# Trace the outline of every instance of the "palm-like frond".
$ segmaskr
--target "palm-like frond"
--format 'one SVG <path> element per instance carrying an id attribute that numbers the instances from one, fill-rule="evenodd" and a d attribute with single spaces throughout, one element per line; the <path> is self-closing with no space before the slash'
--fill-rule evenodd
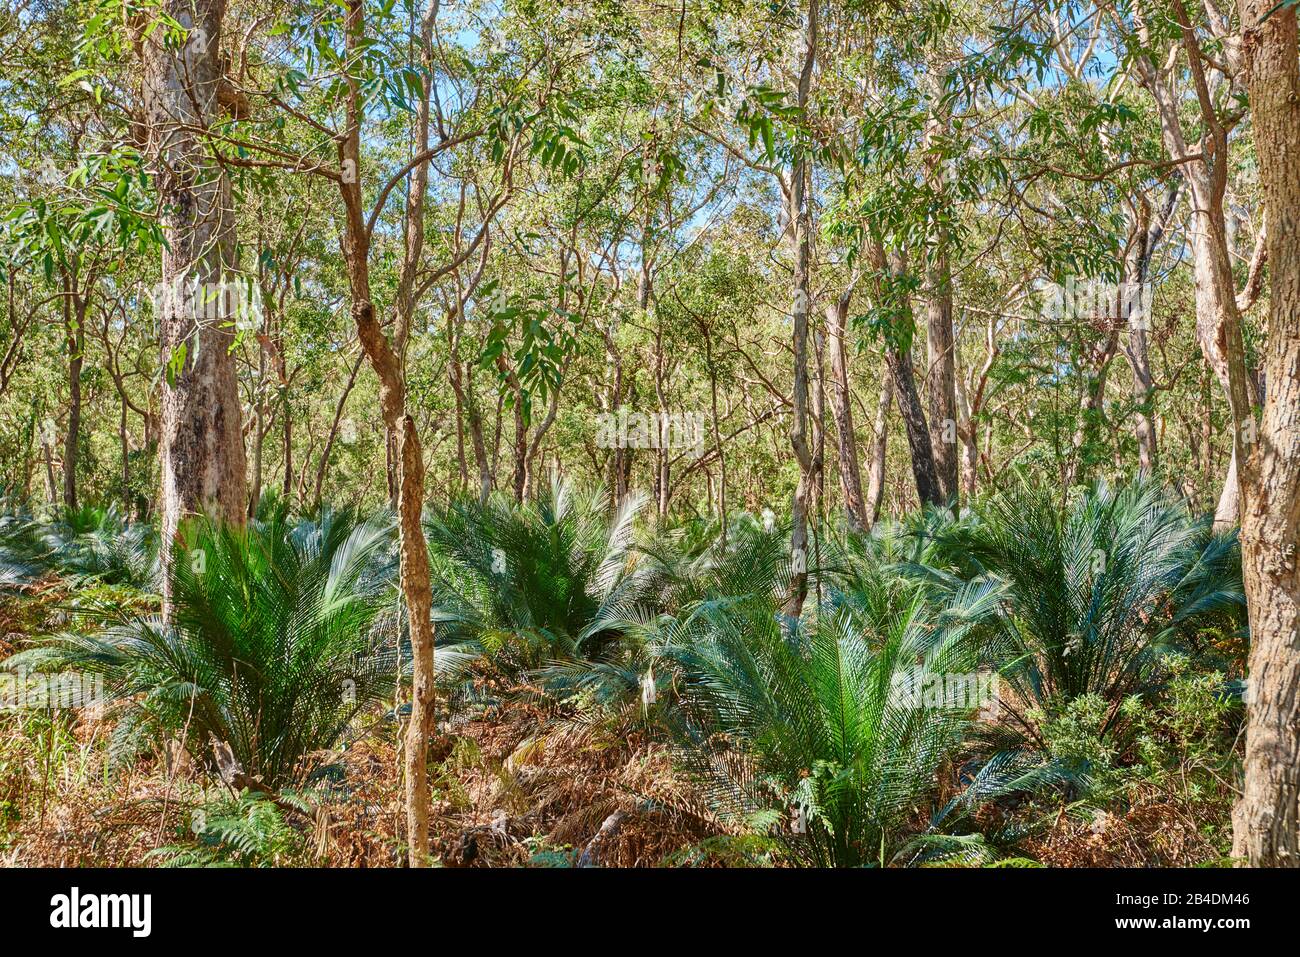
<path id="1" fill-rule="evenodd" d="M 996 603 L 996 584 L 983 581 L 963 588 L 941 609 L 930 605 L 916 586 L 894 595 L 840 595 L 817 616 L 793 623 L 778 617 L 772 600 L 702 602 L 684 619 L 670 622 L 659 652 L 675 671 L 681 704 L 665 715 L 686 766 L 701 781 L 714 805 L 738 818 L 773 826 L 791 858 L 821 865 L 858 865 L 891 860 L 916 831 L 916 811 L 934 801 L 938 769 L 961 742 L 977 707 L 970 701 L 919 702 L 904 691 L 938 677 L 971 674 L 978 660 L 977 631 Z M 883 577 L 860 587 L 884 587 Z M 802 832 L 790 824 L 802 815 Z"/>
<path id="2" fill-rule="evenodd" d="M 1240 567 L 1231 540 L 1215 536 L 1157 483 L 1141 479 L 1119 489 L 1100 483 L 1062 508 L 1048 490 L 1028 486 L 989 501 L 975 524 L 963 530 L 961 540 L 973 563 L 1006 583 L 990 651 L 1020 702 L 1051 710 L 1081 695 L 1095 693 L 1118 706 L 1125 696 L 1151 687 L 1159 678 L 1158 660 L 1168 640 L 1216 616 L 1232 616 L 1241 603 Z"/>
<path id="3" fill-rule="evenodd" d="M 64 509 L 51 520 L 38 519 L 22 508 L 6 510 L 0 517 L 0 584 L 23 584 L 51 572 L 64 576 L 75 586 L 95 582 L 112 585 L 126 585 L 145 591 L 158 592 L 160 571 L 156 532 L 147 522 L 127 522 L 116 507 L 83 506 L 76 509 Z"/>
<path id="4" fill-rule="evenodd" d="M 611 514 L 601 490 L 582 494 L 561 481 L 536 502 L 520 505 L 498 496 L 484 504 L 464 499 L 430 515 L 425 524 L 431 547 L 434 601 L 441 623 L 439 640 L 454 643 L 476 642 L 495 656 L 498 666 L 510 670 L 532 669 L 553 658 L 602 655 L 616 639 L 618 623 L 635 612 L 649 585 L 649 569 L 632 546 L 633 521 L 644 500 L 633 497 Z"/>
<path id="5" fill-rule="evenodd" d="M 103 677 L 108 692 L 131 717 L 122 725 L 130 731 L 145 726 L 183 733 L 193 752 L 207 756 L 213 740 L 228 745 L 245 772 L 272 788 L 305 774 L 317 753 L 335 746 L 359 707 L 393 690 L 397 635 L 378 628 L 382 613 L 395 599 L 391 582 L 371 572 L 392 537 L 386 523 L 358 523 L 351 514 L 326 512 L 318 522 L 292 525 L 282 517 L 240 529 L 200 520 L 187 530 L 191 548 L 177 553 L 172 572 L 173 621 L 168 625 L 157 618 L 123 619 L 96 635 L 64 634 L 9 659 L 7 664 L 41 670 L 72 670 Z"/>

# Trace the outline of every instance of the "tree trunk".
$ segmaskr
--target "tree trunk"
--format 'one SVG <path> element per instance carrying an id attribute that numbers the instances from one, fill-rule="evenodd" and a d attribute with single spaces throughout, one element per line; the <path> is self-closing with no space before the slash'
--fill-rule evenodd
<path id="1" fill-rule="evenodd" d="M 387 433 L 394 436 L 398 450 L 395 458 L 398 486 L 399 571 L 412 649 L 412 712 L 406 735 L 404 754 L 406 811 L 410 867 L 426 867 L 429 862 L 429 797 L 427 745 L 433 726 L 435 697 L 434 632 L 431 617 L 431 587 L 429 557 L 421 520 L 424 491 L 424 460 L 414 421 L 406 409 L 405 379 L 400 358 L 377 320 L 371 297 L 369 267 L 370 236 L 362 206 L 360 132 L 363 112 L 359 83 L 350 77 L 346 104 L 347 134 L 340 146 L 340 165 L 356 175 L 340 177 L 339 186 L 345 207 L 343 249 L 352 300 L 351 310 L 361 345 L 379 381 L 379 399 Z M 346 49 L 354 57 L 365 33 L 363 0 L 348 0 L 346 23 Z"/>
<path id="2" fill-rule="evenodd" d="M 953 321 L 953 295 L 948 253 L 948 229 L 945 220 L 949 213 L 947 183 L 939 143 L 948 118 L 941 104 L 942 90 L 940 70 L 931 68 L 929 75 L 932 103 L 925 136 L 927 151 L 927 178 L 938 199 L 930 217 L 925 281 L 927 301 L 927 396 L 930 436 L 940 497 L 945 502 L 955 502 L 959 494 L 958 475 L 956 376 L 956 348 Z"/>
<path id="3" fill-rule="evenodd" d="M 1244 354 L 1230 263 L 1223 228 L 1221 200 L 1197 198 L 1199 191 L 1194 189 L 1193 196 L 1198 207 L 1197 228 L 1193 234 L 1194 273 L 1196 285 L 1197 338 L 1205 357 L 1229 402 L 1233 434 L 1252 429 L 1251 407 L 1254 403 L 1248 378 L 1237 385 L 1242 394 L 1234 402 L 1232 378 L 1228 369 L 1235 353 L 1244 362 Z M 1237 442 L 1234 438 L 1234 448 L 1214 519 L 1216 531 L 1227 531 L 1236 525 L 1239 519 L 1238 468 Z M 1211 203 L 1211 209 L 1201 209 L 1204 203 Z"/>
<path id="4" fill-rule="evenodd" d="M 201 132 L 216 120 L 218 86 L 222 78 L 218 53 L 226 0 L 167 0 L 162 10 L 190 30 L 180 48 L 165 47 L 161 29 L 145 42 L 144 98 L 165 246 L 162 259 L 162 293 L 158 298 L 163 367 L 161 426 L 161 552 L 166 569 L 183 517 L 205 511 L 226 522 L 243 524 L 247 497 L 240 403 L 232 345 L 230 299 L 225 283 L 233 277 L 235 238 L 229 179 L 207 155 Z M 168 576 L 164 573 L 164 614 L 170 613 Z"/>
<path id="5" fill-rule="evenodd" d="M 1182 182 L 1179 178 L 1168 190 L 1160 209 L 1153 218 L 1148 203 L 1143 199 L 1138 206 L 1134 229 L 1134 242 L 1125 261 L 1125 281 L 1128 286 L 1128 295 L 1122 299 L 1129 338 L 1125 352 L 1132 372 L 1132 397 L 1134 404 L 1134 434 L 1138 447 L 1140 468 L 1149 475 L 1153 472 L 1157 460 L 1158 442 L 1154 425 L 1154 382 L 1150 364 L 1148 336 L 1151 318 L 1150 299 L 1145 293 L 1152 258 L 1178 203 Z"/>
<path id="6" fill-rule="evenodd" d="M 827 306 L 825 311 L 830 343 L 832 373 L 831 404 L 837 432 L 839 471 L 847 518 L 852 529 L 859 531 L 869 528 L 872 522 L 868 515 L 863 493 L 858 451 L 852 411 L 849 367 L 846 344 L 846 323 L 852 295 L 851 289 L 840 296 L 836 302 Z"/>
<path id="7" fill-rule="evenodd" d="M 63 503 L 69 510 L 77 508 L 77 472 L 82 404 L 81 375 L 84 361 L 86 301 L 77 291 L 75 273 L 65 273 L 64 308 L 66 343 L 68 359 L 69 406 L 63 458 Z"/>
<path id="8" fill-rule="evenodd" d="M 866 504 L 866 513 L 872 526 L 879 520 L 883 496 L 886 467 L 889 410 L 893 402 L 893 378 L 887 366 L 882 371 L 882 380 L 877 407 L 873 433 L 872 452 L 868 474 L 868 484 Z"/>
<path id="9" fill-rule="evenodd" d="M 807 594 L 808 528 L 809 503 L 815 491 L 814 459 L 808 436 L 809 375 L 808 350 L 810 299 L 811 237 L 811 216 L 806 194 L 810 181 L 808 156 L 801 149 L 791 171 L 788 194 L 788 213 L 794 257 L 793 348 L 793 407 L 790 441 L 799 469 L 799 477 L 792 505 L 792 533 L 791 540 L 792 574 L 784 612 L 794 619 L 800 615 Z M 809 0 L 805 31 L 803 63 L 798 83 L 797 104 L 802 112 L 808 103 L 816 57 L 818 21 L 817 0 Z"/>
<path id="10" fill-rule="evenodd" d="M 1203 353 L 1228 399 L 1233 422 L 1234 448 L 1255 399 L 1246 377 L 1230 376 L 1230 367 L 1239 363 L 1244 370 L 1244 352 L 1231 263 L 1227 247 L 1223 200 L 1227 177 L 1227 136 L 1213 105 L 1196 36 L 1180 0 L 1175 0 L 1173 10 L 1181 28 L 1182 41 L 1191 70 L 1205 133 L 1200 156 L 1193 158 L 1185 137 L 1179 111 L 1180 100 L 1173 92 L 1165 67 L 1157 67 L 1146 53 L 1136 61 L 1142 80 L 1155 101 L 1164 146 L 1171 159 L 1178 161 L 1188 186 L 1195 217 L 1191 237 L 1196 294 L 1197 339 Z M 1226 530 L 1236 523 L 1235 497 L 1227 484 L 1214 520 L 1216 530 Z M 1134 12 L 1142 41 L 1150 44 L 1150 32 L 1140 12 Z"/>
<path id="11" fill-rule="evenodd" d="M 916 388 L 910 351 L 904 351 L 892 345 L 886 345 L 886 359 L 894 384 L 899 411 L 903 419 L 909 444 L 914 479 L 920 504 L 941 505 L 945 503 L 937 476 L 933 451 L 924 411 Z"/>
<path id="12" fill-rule="evenodd" d="M 1249 458 L 1240 462 L 1244 504 L 1242 530 L 1243 569 L 1248 602 L 1251 638 L 1243 793 L 1234 813 L 1233 853 L 1255 866 L 1300 866 L 1300 577 L 1295 556 L 1300 533 L 1300 248 L 1292 235 L 1300 213 L 1300 71 L 1297 66 L 1297 22 L 1293 9 L 1276 10 L 1261 23 L 1273 0 L 1239 0 L 1243 50 L 1262 197 L 1272 227 L 1269 231 L 1270 306 L 1266 369 L 1267 392 L 1258 443 L 1253 444 Z"/>
<path id="13" fill-rule="evenodd" d="M 927 306 L 927 349 L 928 371 L 927 392 L 931 441 L 940 496 L 944 502 L 953 502 L 958 497 L 958 459 L 956 425 L 955 372 L 955 349 L 952 298 L 946 252 L 940 249 L 933 252 L 931 264 L 927 270 L 927 281 L 931 289 Z"/>
<path id="14" fill-rule="evenodd" d="M 255 406 L 255 422 L 253 428 L 253 459 L 251 465 L 251 481 L 247 506 L 247 517 L 251 519 L 255 516 L 257 504 L 261 497 L 262 490 L 265 437 L 269 426 L 265 421 L 265 403 L 258 401 Z"/>

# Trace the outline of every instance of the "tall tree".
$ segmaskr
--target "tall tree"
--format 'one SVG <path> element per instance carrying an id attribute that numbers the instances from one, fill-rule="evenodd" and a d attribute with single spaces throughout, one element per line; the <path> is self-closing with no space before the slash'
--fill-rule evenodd
<path id="1" fill-rule="evenodd" d="M 799 615 L 806 597 L 809 532 L 809 513 L 816 495 L 818 465 L 809 435 L 809 370 L 808 345 L 811 308 L 810 287 L 812 224 L 808 193 L 811 175 L 808 144 L 801 142 L 796 147 L 796 155 L 787 182 L 788 218 L 794 262 L 793 343 L 793 401 L 790 441 L 799 469 L 799 477 L 792 505 L 792 574 L 785 611 L 794 618 Z M 818 0 L 810 0 L 804 24 L 802 65 L 798 75 L 796 105 L 801 116 L 806 116 L 817 57 L 818 27 Z"/>
<path id="2" fill-rule="evenodd" d="M 1251 632 L 1244 787 L 1234 815 L 1233 853 L 1257 866 L 1300 867 L 1300 563 L 1296 560 L 1300 533 L 1300 248 L 1293 236 L 1300 219 L 1300 78 L 1295 11 L 1289 7 L 1269 14 L 1272 0 L 1240 0 L 1241 40 L 1262 195 L 1268 213 L 1269 313 L 1265 377 L 1267 389 L 1257 441 L 1239 466 L 1244 504 L 1241 539 Z"/>
<path id="3" fill-rule="evenodd" d="M 230 182 L 221 166 L 214 162 L 203 134 L 218 121 L 219 89 L 224 79 L 219 53 L 226 0 L 168 0 L 162 10 L 185 29 L 183 37 L 165 29 L 154 30 L 144 41 L 144 101 L 151 155 L 154 163 L 165 247 L 162 258 L 161 293 L 156 300 L 165 373 L 161 401 L 161 518 L 164 561 L 170 557 L 181 522 L 186 516 L 206 512 L 231 523 L 243 523 L 246 503 L 246 466 L 239 395 L 231 347 L 234 337 L 235 234 Z"/>
<path id="4" fill-rule="evenodd" d="M 839 471 L 845 510 L 850 526 L 856 530 L 870 529 L 875 517 L 869 514 L 864 496 L 852 405 L 852 390 L 846 338 L 846 329 L 853 293 L 852 283 L 834 302 L 827 305 L 825 311 L 832 365 L 831 404 L 837 432 Z"/>
<path id="5" fill-rule="evenodd" d="M 947 128 L 948 110 L 943 97 L 942 73 L 932 66 L 928 73 L 930 100 L 923 147 L 926 155 L 928 190 L 933 197 L 928 214 L 925 266 L 927 349 L 926 391 L 930 434 L 939 496 L 945 501 L 955 501 L 959 492 L 958 475 L 956 376 L 956 343 L 954 330 L 952 277 L 949 258 L 951 208 L 946 173 L 944 136 Z"/>

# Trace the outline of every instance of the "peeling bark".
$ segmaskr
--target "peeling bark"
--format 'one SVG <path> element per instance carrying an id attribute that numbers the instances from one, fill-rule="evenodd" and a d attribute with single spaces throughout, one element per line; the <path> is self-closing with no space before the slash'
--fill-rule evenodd
<path id="1" fill-rule="evenodd" d="M 1293 237 L 1300 214 L 1300 71 L 1298 67 L 1296 14 L 1293 9 L 1271 10 L 1272 0 L 1240 0 L 1243 57 L 1252 111 L 1252 125 L 1264 204 L 1269 212 L 1268 259 L 1270 271 L 1270 306 L 1265 364 L 1267 389 L 1258 440 L 1238 460 L 1244 505 L 1241 537 L 1251 636 L 1243 792 L 1233 814 L 1233 853 L 1255 866 L 1300 867 L 1300 580 L 1296 552 L 1300 534 L 1300 249 Z"/>
<path id="2" fill-rule="evenodd" d="M 207 154 L 201 132 L 216 119 L 218 86 L 222 78 L 219 50 L 226 0 L 168 0 L 162 10 L 191 31 L 179 48 L 166 48 L 160 29 L 144 45 L 144 102 L 160 206 L 160 220 L 166 244 L 162 259 L 162 284 L 167 293 L 159 297 L 162 362 L 173 371 L 163 378 L 161 408 L 161 539 L 164 568 L 169 563 L 180 525 L 185 516 L 206 512 L 229 523 L 243 524 L 246 504 L 246 465 L 235 363 L 230 351 L 233 335 L 226 295 L 185 295 L 188 283 L 212 291 L 234 277 L 235 236 L 229 179 Z M 167 575 L 164 575 L 164 615 L 169 612 Z"/>

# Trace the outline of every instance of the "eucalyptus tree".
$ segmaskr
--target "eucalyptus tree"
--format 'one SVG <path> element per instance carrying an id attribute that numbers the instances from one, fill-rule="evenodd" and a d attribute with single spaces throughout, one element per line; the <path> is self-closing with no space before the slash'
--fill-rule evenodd
<path id="1" fill-rule="evenodd" d="M 703 98 L 702 108 L 693 125 L 756 173 L 771 177 L 780 189 L 779 221 L 791 261 L 790 340 L 792 371 L 789 438 L 799 477 L 791 502 L 791 580 L 783 612 L 792 617 L 799 616 L 808 591 L 809 525 L 819 506 L 824 453 L 821 437 L 822 349 L 808 350 L 815 307 L 813 267 L 814 219 L 812 210 L 816 155 L 826 149 L 816 139 L 814 115 L 821 11 L 818 0 L 809 0 L 807 5 L 788 3 L 767 9 L 750 24 L 748 45 L 715 41 L 704 60 L 717 82 L 712 96 Z M 742 133 L 748 142 L 737 142 L 736 132 Z"/>
<path id="2" fill-rule="evenodd" d="M 1300 568 L 1296 554 L 1300 531 L 1300 254 L 1294 235 L 1300 216 L 1300 77 L 1296 14 L 1291 4 L 1281 11 L 1260 0 L 1240 0 L 1242 63 L 1251 104 L 1251 122 L 1263 200 L 1268 212 L 1269 311 L 1265 379 L 1267 385 L 1258 439 L 1241 466 L 1243 566 L 1251 623 L 1250 679 L 1243 795 L 1234 815 L 1233 853 L 1258 866 L 1300 866 L 1300 673 Z M 1244 362 L 1229 368 L 1237 380 L 1245 376 Z"/>
<path id="3" fill-rule="evenodd" d="M 1239 518 L 1238 472 L 1253 430 L 1253 408 L 1260 403 L 1259 389 L 1253 376 L 1232 374 L 1235 366 L 1244 370 L 1247 362 L 1242 330 L 1242 314 L 1253 301 L 1249 286 L 1237 293 L 1224 211 L 1232 161 L 1231 135 L 1247 114 L 1238 106 L 1242 87 L 1239 51 L 1228 22 L 1230 12 L 1217 2 L 1207 3 L 1205 25 L 1191 19 L 1181 0 L 1172 0 L 1168 12 L 1145 3 L 1135 3 L 1127 20 L 1116 10 L 1109 11 L 1130 51 L 1138 78 L 1154 102 L 1166 153 L 1186 183 L 1197 227 L 1189 232 L 1196 278 L 1197 340 L 1228 401 L 1232 423 L 1232 456 L 1215 516 L 1220 529 L 1233 525 Z M 1178 90 L 1181 69 L 1195 95 L 1193 117 L 1200 129 L 1189 129 Z"/>
<path id="4" fill-rule="evenodd" d="M 870 291 L 868 307 L 854 317 L 883 347 L 885 364 L 906 434 L 917 495 L 921 503 L 944 504 L 957 492 L 955 409 L 955 346 L 952 323 L 952 286 L 949 259 L 956 249 L 959 225 L 953 214 L 957 194 L 950 137 L 940 131 L 953 100 L 946 92 L 937 41 L 951 20 L 951 8 L 941 2 L 894 15 L 866 15 L 864 26 L 873 43 L 870 53 L 858 54 L 862 72 L 861 89 L 840 96 L 852 130 L 836 147 L 836 208 L 829 224 Z M 929 416 L 913 364 L 913 347 L 917 328 L 914 298 L 926 298 L 928 365 L 920 377 L 929 387 Z"/>
<path id="5" fill-rule="evenodd" d="M 434 724 L 433 632 L 428 549 L 420 520 L 425 494 L 426 466 L 421 437 L 409 400 L 406 360 L 427 238 L 411 224 L 422 219 L 426 177 L 435 164 L 483 142 L 487 158 L 506 178 L 521 148 L 549 168 L 571 173 L 576 160 L 569 151 L 561 82 L 568 61 L 589 37 L 560 18 L 520 11 L 521 20 L 487 21 L 475 7 L 458 11 L 452 24 L 442 25 L 443 7 L 435 0 L 419 8 L 350 0 L 341 6 L 324 2 L 286 9 L 240 43 L 240 74 L 230 78 L 243 108 L 238 124 L 209 138 L 222 164 L 257 174 L 274 170 L 322 176 L 338 189 L 341 251 L 356 335 L 378 384 L 381 419 L 392 439 L 399 536 L 400 578 L 413 659 L 412 707 L 404 751 L 408 842 L 412 867 L 428 864 L 427 741 Z M 383 321 L 373 259 L 392 244 L 401 247 L 391 325 Z M 395 160 L 385 148 L 389 131 L 410 122 L 417 145 Z M 525 368 L 540 377 L 550 370 L 542 343 L 524 342 Z M 401 239 L 392 237 L 388 210 L 409 177 Z M 460 247 L 452 266 L 467 262 L 481 244 Z M 504 323 L 496 316 L 497 344 L 504 346 Z M 453 272 L 445 263 L 434 268 L 435 280 Z M 420 52 L 412 63 L 407 40 Z"/>
<path id="6" fill-rule="evenodd" d="M 246 287 L 238 274 L 234 212 L 230 181 L 222 165 L 216 161 L 204 132 L 225 123 L 223 115 L 237 119 L 244 107 L 232 92 L 220 57 L 226 0 L 170 0 L 157 11 L 159 29 L 136 28 L 143 72 L 140 93 L 164 247 L 157 309 L 165 370 L 161 408 L 161 516 L 164 565 L 169 561 L 186 516 L 204 512 L 238 525 L 246 516 L 247 482 L 241 405 L 232 350 L 238 309 L 249 304 L 237 291 Z M 134 13 L 137 20 L 152 11 Z"/>

